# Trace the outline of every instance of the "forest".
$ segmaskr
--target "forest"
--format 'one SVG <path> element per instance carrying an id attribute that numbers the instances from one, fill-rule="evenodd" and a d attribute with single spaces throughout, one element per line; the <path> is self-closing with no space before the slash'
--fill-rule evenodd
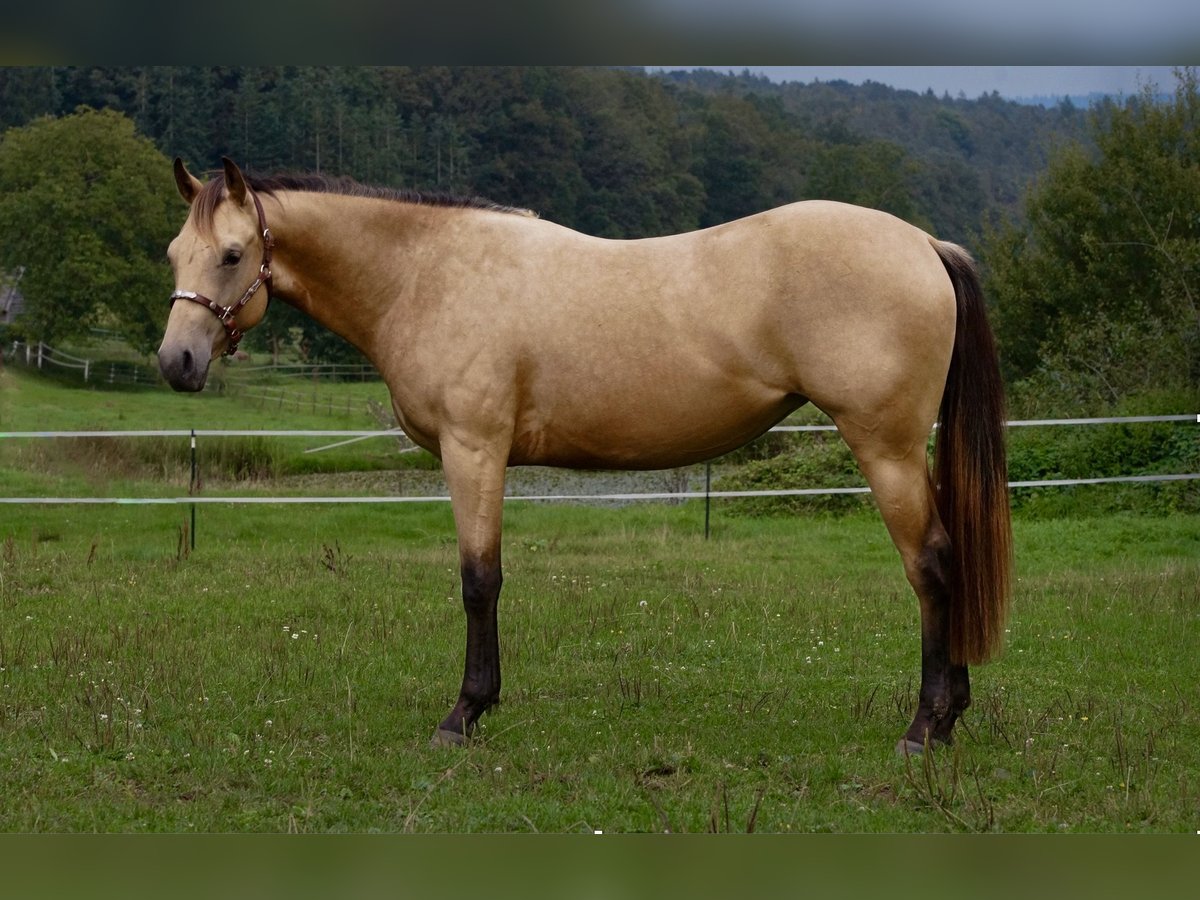
<path id="1" fill-rule="evenodd" d="M 654 76 L 630 70 L 541 68 L 120 67 L 66 68 L 0 69 L 0 129 L 24 125 L 40 116 L 69 114 L 79 106 L 120 111 L 168 157 L 179 156 L 200 169 L 213 168 L 225 154 L 254 171 L 312 171 L 351 176 L 365 183 L 476 194 L 537 210 L 542 216 L 602 237 L 641 237 L 703 227 L 806 197 L 822 197 L 882 208 L 927 226 L 949 240 L 970 240 L 990 213 L 1016 211 L 1026 185 L 1046 164 L 1053 146 L 1084 135 L 1086 115 L 1068 104 L 1056 109 L 1026 106 L 991 95 L 972 100 L 840 82 L 776 85 L 761 77 L 697 71 Z"/>

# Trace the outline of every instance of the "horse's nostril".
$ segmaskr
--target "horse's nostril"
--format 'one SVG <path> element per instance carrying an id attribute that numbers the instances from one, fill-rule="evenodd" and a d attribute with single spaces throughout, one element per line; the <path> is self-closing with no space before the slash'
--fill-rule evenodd
<path id="1" fill-rule="evenodd" d="M 192 352 L 189 350 L 184 350 L 182 354 L 182 370 L 184 374 L 191 374 L 194 370 L 194 360 Z"/>

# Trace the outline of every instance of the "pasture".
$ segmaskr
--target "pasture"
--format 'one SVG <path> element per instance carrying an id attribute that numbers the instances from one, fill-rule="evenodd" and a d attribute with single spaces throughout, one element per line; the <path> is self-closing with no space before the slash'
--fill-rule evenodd
<path id="1" fill-rule="evenodd" d="M 1016 519 L 1017 582 L 1006 652 L 998 662 L 972 670 L 975 699 L 950 749 L 907 762 L 892 751 L 914 708 L 918 677 L 918 609 L 881 521 L 874 513 L 769 519 L 719 516 L 705 542 L 700 504 L 632 506 L 620 509 L 516 503 L 507 507 L 500 637 L 505 656 L 503 703 L 483 718 L 480 736 L 466 749 L 429 750 L 427 740 L 458 688 L 464 627 L 453 528 L 448 506 L 205 506 L 196 551 L 187 548 L 185 507 L 0 507 L 0 745 L 5 772 L 0 831 L 617 832 L 1003 831 L 1190 832 L 1200 826 L 1200 516 Z M 29 453 L 3 473 L 12 493 L 53 484 L 55 460 Z M 67 453 L 62 467 L 76 488 L 93 487 L 100 475 Z M 124 482 L 112 471 L 115 487 L 141 493 L 179 491 L 141 473 Z M 86 427 L 145 427 L 144 422 L 93 420 Z M 271 491 L 262 481 L 241 490 Z"/>

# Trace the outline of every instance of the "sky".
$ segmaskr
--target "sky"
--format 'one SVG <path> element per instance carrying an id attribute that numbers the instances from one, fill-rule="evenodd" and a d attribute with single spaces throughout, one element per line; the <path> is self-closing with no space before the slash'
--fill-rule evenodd
<path id="1" fill-rule="evenodd" d="M 1085 96 L 1094 92 L 1128 96 L 1137 93 L 1143 83 L 1154 82 L 1164 91 L 1170 91 L 1175 83 L 1171 66 L 704 66 L 655 67 L 656 68 L 710 68 L 720 71 L 740 72 L 745 69 L 765 75 L 775 81 L 845 80 L 855 84 L 870 80 L 898 88 L 923 92 L 930 87 L 937 95 L 947 92 L 956 97 L 960 91 L 972 99 L 995 90 L 1007 98 L 1042 96 Z"/>
<path id="2" fill-rule="evenodd" d="M 791 55 L 819 62 L 987 62 L 991 63 L 1100 62 L 1121 63 L 1172 62 L 1195 58 L 1200 34 L 1200 2 L 1193 0 L 1017 0 L 983 3 L 953 0 L 763 0 L 623 0 L 636 5 L 646 16 L 728 39 L 753 33 L 777 50 L 801 43 L 805 52 Z"/>

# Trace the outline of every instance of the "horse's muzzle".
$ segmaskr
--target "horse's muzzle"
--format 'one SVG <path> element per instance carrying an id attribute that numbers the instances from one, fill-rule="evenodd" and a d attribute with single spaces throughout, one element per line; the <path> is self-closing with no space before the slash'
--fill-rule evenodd
<path id="1" fill-rule="evenodd" d="M 207 352 L 199 353 L 192 349 L 176 344 L 165 343 L 158 350 L 159 371 L 174 390 L 186 392 L 197 392 L 203 389 L 205 385 L 211 356 Z"/>

